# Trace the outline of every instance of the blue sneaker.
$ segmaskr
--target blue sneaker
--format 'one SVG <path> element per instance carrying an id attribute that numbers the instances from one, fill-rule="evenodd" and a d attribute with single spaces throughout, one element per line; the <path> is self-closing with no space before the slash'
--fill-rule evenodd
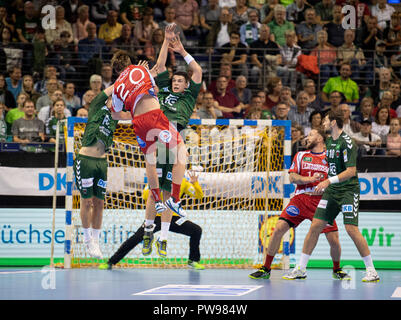
<path id="1" fill-rule="evenodd" d="M 187 214 L 186 213 L 184 209 L 182 208 L 181 203 L 180 201 L 176 202 L 174 202 L 174 200 L 171 196 L 165 203 L 166 206 L 181 217 L 186 217 Z"/>

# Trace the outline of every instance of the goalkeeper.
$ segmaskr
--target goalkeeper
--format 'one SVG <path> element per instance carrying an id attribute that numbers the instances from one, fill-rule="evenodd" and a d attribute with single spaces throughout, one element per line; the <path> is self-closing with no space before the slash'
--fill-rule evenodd
<path id="1" fill-rule="evenodd" d="M 190 237 L 189 244 L 189 256 L 188 265 L 193 268 L 199 270 L 204 269 L 204 266 L 199 263 L 200 259 L 200 252 L 199 247 L 202 231 L 200 226 L 188 220 L 181 223 L 184 218 L 180 218 L 175 212 L 171 219 L 172 223 L 169 230 L 175 233 L 186 235 Z M 107 269 L 111 270 L 113 265 L 117 264 L 123 258 L 142 241 L 145 231 L 144 223 L 135 233 L 134 235 L 127 239 L 107 262 L 100 265 L 99 268 L 103 270 Z M 184 194 L 197 199 L 203 199 L 203 192 L 199 184 L 197 175 L 193 172 L 188 172 L 190 179 L 189 183 L 184 177 L 180 190 L 181 196 Z M 155 226 L 153 233 L 161 230 L 161 218 L 159 213 L 154 220 Z M 146 204 L 149 197 L 149 189 L 146 185 L 142 196 Z M 161 186 L 171 183 L 165 176 L 159 182 L 164 182 Z M 169 196 L 168 192 L 164 191 L 163 195 L 168 198 Z"/>

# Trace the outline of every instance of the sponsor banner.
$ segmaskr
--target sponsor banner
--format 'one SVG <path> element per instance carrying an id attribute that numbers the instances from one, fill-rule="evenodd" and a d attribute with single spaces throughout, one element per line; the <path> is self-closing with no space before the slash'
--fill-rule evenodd
<path id="1" fill-rule="evenodd" d="M 366 240 L 372 255 L 373 261 L 396 261 L 401 262 L 401 212 L 359 212 L 359 229 Z M 336 219 L 339 231 L 339 235 L 341 247 L 341 260 L 362 260 L 354 243 L 348 235 L 345 229 L 343 221 L 345 220 L 340 212 Z M 310 260 L 331 260 L 329 244 L 324 235 L 320 235 L 318 243 L 313 252 Z M 299 261 L 303 246 L 303 242 L 311 224 L 309 220 L 306 220 L 296 228 L 296 239 L 295 243 L 296 251 L 296 260 Z"/>
<path id="2" fill-rule="evenodd" d="M 268 240 L 272 230 L 271 224 L 277 219 L 278 212 L 268 212 L 267 221 L 262 220 L 264 212 L 234 211 L 201 211 L 188 211 L 188 219 L 201 226 L 203 231 L 200 246 L 202 258 L 211 259 L 220 257 L 232 259 L 251 259 L 257 263 L 263 263 L 263 246 L 267 244 L 263 239 Z M 0 259 L 5 258 L 41 258 L 50 256 L 52 209 L 0 209 Z M 366 240 L 371 251 L 374 261 L 401 261 L 401 213 L 387 212 L 361 212 L 359 219 L 359 228 Z M 144 210 L 105 210 L 102 231 L 100 239 L 101 248 L 105 257 L 111 256 L 127 238 L 131 236 L 142 225 L 145 215 Z M 347 234 L 344 227 L 341 213 L 336 219 L 339 229 L 340 240 L 342 249 L 341 260 L 360 260 L 359 254 L 353 242 Z M 169 256 L 187 258 L 189 250 L 189 237 L 169 232 Z M 56 213 L 55 238 L 55 258 L 61 258 L 64 254 L 65 226 L 65 211 L 58 209 Z M 299 259 L 305 237 L 309 229 L 310 223 L 307 219 L 296 230 L 296 237 L 292 231 L 290 236 L 291 253 L 296 252 L 292 260 Z M 310 260 L 330 260 L 330 250 L 326 237 L 322 234 Z M 73 214 L 74 230 L 74 242 L 82 242 L 83 237 L 78 212 Z M 129 258 L 142 257 L 140 244 L 128 254 Z M 157 258 L 157 254 L 153 252 L 151 256 Z"/>
<path id="3" fill-rule="evenodd" d="M 199 182 L 206 196 L 211 196 L 227 198 L 265 198 L 268 194 L 268 198 L 282 198 L 283 192 L 283 185 L 282 172 L 270 172 L 268 179 L 265 172 L 212 173 L 200 172 L 199 177 Z M 53 196 L 54 180 L 54 168 L 22 168 L 0 167 L 0 195 Z M 361 191 L 361 200 L 401 200 L 401 172 L 390 172 L 378 173 L 358 173 Z M 145 168 L 119 168 L 109 167 L 108 172 L 107 190 L 111 192 L 141 192 L 146 185 Z M 57 195 L 65 195 L 66 187 L 66 168 L 58 168 Z M 296 189 L 292 184 L 291 197 Z M 233 189 L 232 185 L 237 186 Z"/>

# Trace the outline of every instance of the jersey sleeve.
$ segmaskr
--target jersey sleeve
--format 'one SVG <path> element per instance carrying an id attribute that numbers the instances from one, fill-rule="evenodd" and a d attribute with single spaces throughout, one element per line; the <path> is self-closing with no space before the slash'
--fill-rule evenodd
<path id="1" fill-rule="evenodd" d="M 156 83 L 159 88 L 159 90 L 163 88 L 171 86 L 170 85 L 170 81 L 169 74 L 168 70 L 167 70 L 163 72 L 157 75 L 157 76 L 155 79 Z"/>
<path id="2" fill-rule="evenodd" d="M 348 139 L 344 139 L 344 146 L 343 150 L 342 150 L 345 167 L 355 167 L 357 162 L 357 146 L 355 142 L 355 141 L 350 138 Z"/>
<path id="3" fill-rule="evenodd" d="M 293 161 L 289 170 L 289 173 L 298 173 L 299 175 L 300 171 L 302 158 L 302 155 L 299 151 L 294 157 Z"/>
<path id="4" fill-rule="evenodd" d="M 188 88 L 191 95 L 196 99 L 200 91 L 202 85 L 202 81 L 201 83 L 196 83 L 191 79 L 190 81 L 189 88 Z"/>
<path id="5" fill-rule="evenodd" d="M 113 93 L 112 96 L 112 110 L 115 112 L 119 112 L 123 110 L 124 104 L 122 100 L 120 99 Z"/>
<path id="6" fill-rule="evenodd" d="M 192 184 L 188 182 L 189 185 L 186 191 L 186 194 L 189 196 L 199 200 L 203 198 L 204 196 L 203 191 L 201 187 L 198 182 L 196 182 L 193 184 Z"/>
<path id="7" fill-rule="evenodd" d="M 104 92 L 103 90 L 102 92 L 97 95 L 91 103 L 89 109 L 88 119 L 89 117 L 90 119 L 93 114 L 104 106 L 108 97 Z"/>

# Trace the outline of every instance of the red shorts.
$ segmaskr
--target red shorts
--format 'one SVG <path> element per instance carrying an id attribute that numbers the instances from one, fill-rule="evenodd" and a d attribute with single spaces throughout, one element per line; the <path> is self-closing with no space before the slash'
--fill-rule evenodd
<path id="1" fill-rule="evenodd" d="M 169 121 L 162 111 L 160 109 L 156 109 L 134 117 L 133 123 L 138 143 L 143 153 L 146 154 L 156 151 L 155 141 L 159 141 L 165 144 L 170 150 L 182 142 L 182 138 L 174 126 Z"/>
<path id="2" fill-rule="evenodd" d="M 290 202 L 279 217 L 288 222 L 291 226 L 295 228 L 302 222 L 306 219 L 312 221 L 315 211 L 321 199 L 321 196 L 312 196 L 304 194 L 294 195 Z M 338 229 L 335 220 L 333 225 L 328 225 L 323 229 L 322 233 L 326 233 L 334 231 L 338 231 Z"/>

